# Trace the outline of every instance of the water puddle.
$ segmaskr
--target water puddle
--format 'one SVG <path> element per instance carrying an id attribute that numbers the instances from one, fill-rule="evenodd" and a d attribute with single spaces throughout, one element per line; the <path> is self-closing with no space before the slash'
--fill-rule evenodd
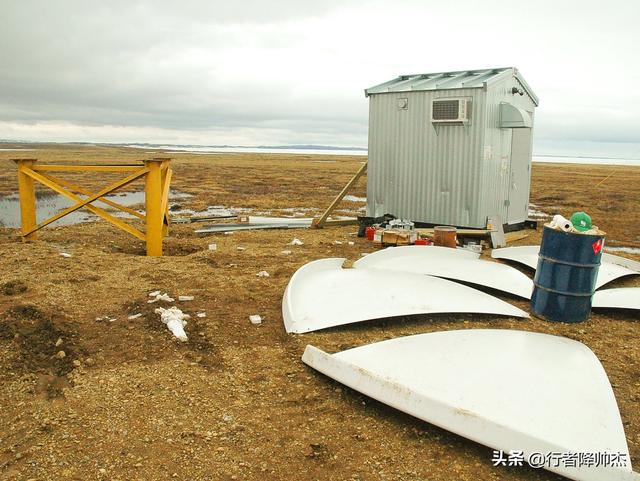
<path id="1" fill-rule="evenodd" d="M 36 203 L 37 209 L 36 217 L 38 223 L 75 204 L 72 200 L 58 194 L 51 194 L 46 192 L 37 195 Z M 0 198 L 0 226 L 12 228 L 19 228 L 21 224 L 19 200 L 18 194 L 14 194 Z M 144 204 L 144 190 L 134 192 L 122 192 L 106 196 L 104 198 L 128 207 Z M 84 208 L 65 216 L 49 225 L 56 226 L 71 225 L 79 223 L 95 221 L 99 218 L 89 212 Z M 126 218 L 133 218 L 134 216 L 114 209 L 109 206 L 98 201 L 96 205 L 107 210 L 117 217 Z M 190 194 L 172 191 L 169 196 L 169 200 L 176 200 L 190 198 Z M 85 198 L 87 196 L 79 196 Z"/>

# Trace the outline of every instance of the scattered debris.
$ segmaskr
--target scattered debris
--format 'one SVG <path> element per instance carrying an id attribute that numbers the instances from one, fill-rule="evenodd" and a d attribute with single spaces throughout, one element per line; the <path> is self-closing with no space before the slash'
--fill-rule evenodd
<path id="1" fill-rule="evenodd" d="M 254 226 L 259 225 L 273 225 L 280 226 L 285 225 L 288 227 L 310 227 L 313 220 L 312 218 L 307 218 L 273 217 L 246 216 L 241 216 L 237 219 L 242 223 Z"/>
<path id="2" fill-rule="evenodd" d="M 622 252 L 632 254 L 640 255 L 640 248 L 636 247 L 628 247 L 624 246 L 616 247 L 607 246 L 604 251 L 617 252 Z M 606 257 L 606 253 L 602 255 Z M 631 262 L 636 262 L 637 264 L 637 261 L 633 261 Z"/>
<path id="3" fill-rule="evenodd" d="M 280 254 L 285 255 L 289 255 L 293 252 L 290 250 L 284 250 L 280 252 L 282 253 Z"/>
<path id="4" fill-rule="evenodd" d="M 132 315 L 128 316 L 127 320 L 134 320 L 139 318 L 143 316 L 142 315 L 141 313 L 139 313 Z"/>
<path id="5" fill-rule="evenodd" d="M 153 295 L 153 298 L 148 300 L 147 302 L 150 303 L 154 303 L 158 301 L 170 302 L 174 302 L 175 299 L 171 298 L 167 293 L 158 294 L 160 293 Z M 159 292 L 161 291 L 156 291 Z"/>
<path id="6" fill-rule="evenodd" d="M 178 300 L 182 302 L 191 301 L 195 300 L 193 295 L 180 295 L 179 297 L 178 295 Z"/>
<path id="7" fill-rule="evenodd" d="M 216 251 L 217 249 L 217 244 L 215 243 L 210 243 L 208 246 L 208 250 L 211 251 Z"/>
<path id="8" fill-rule="evenodd" d="M 250 322 L 255 325 L 258 325 L 262 323 L 262 317 L 259 315 L 250 315 L 249 318 Z"/>
<path id="9" fill-rule="evenodd" d="M 571 232 L 573 228 L 572 222 L 560 215 L 555 215 L 552 220 L 548 225 L 552 228 L 561 230 L 565 232 Z"/>
<path id="10" fill-rule="evenodd" d="M 304 244 L 305 243 L 301 240 L 297 238 L 294 238 L 291 243 L 291 245 L 298 246 L 300 246 Z"/>
<path id="11" fill-rule="evenodd" d="M 392 339 L 346 350 L 334 355 L 308 345 L 302 358 L 303 362 L 325 375 L 357 391 L 425 421 L 498 450 L 507 450 L 514 446 L 524 446 L 523 462 L 534 464 L 533 453 L 555 451 L 563 453 L 591 453 L 610 452 L 619 453 L 621 462 L 605 466 L 596 464 L 542 463 L 537 465 L 575 480 L 627 480 L 638 479 L 633 475 L 624 430 L 612 388 L 600 361 L 587 346 L 566 338 L 537 333 L 511 330 L 472 329 L 422 334 Z M 425 369 L 425 366 L 438 366 L 438 369 Z M 527 406 L 525 417 L 522 406 Z"/>
<path id="12" fill-rule="evenodd" d="M 224 231 L 224 233 L 223 231 L 224 235 L 232 235 L 235 233 L 231 231 Z M 200 231 L 195 231 L 198 232 Z"/>
<path id="13" fill-rule="evenodd" d="M 195 315 L 199 318 L 205 318 L 207 317 L 206 312 L 200 312 Z"/>
<path id="14" fill-rule="evenodd" d="M 60 359 L 64 359 L 66 356 L 66 355 L 65 351 L 61 350 L 56 353 L 56 358 Z"/>
<path id="15" fill-rule="evenodd" d="M 263 270 L 263 271 L 258 272 L 256 275 L 259 277 L 270 277 L 269 273 L 268 272 Z"/>
<path id="16" fill-rule="evenodd" d="M 332 242 L 334 243 L 332 244 L 337 245 L 342 245 L 343 243 L 342 241 L 336 240 Z"/>
<path id="17" fill-rule="evenodd" d="M 183 342 L 187 342 L 188 338 L 184 330 L 187 323 L 186 321 L 190 316 L 184 313 L 177 307 L 174 306 L 168 309 L 160 308 L 155 309 L 156 313 L 160 314 L 161 320 L 174 335 L 178 339 Z"/>
<path id="18" fill-rule="evenodd" d="M 348 241 L 348 245 L 351 246 L 355 245 L 355 242 L 353 241 Z"/>
<path id="19" fill-rule="evenodd" d="M 62 338 L 58 338 L 55 344 L 56 347 L 58 347 L 63 344 L 63 342 Z"/>
<path id="20" fill-rule="evenodd" d="M 159 290 L 155 290 L 157 291 L 154 291 L 148 294 L 149 297 L 154 297 L 160 294 L 162 292 Z"/>
<path id="21" fill-rule="evenodd" d="M 65 252 L 61 252 L 60 255 L 61 257 L 66 258 L 70 258 L 73 256 L 70 254 Z"/>
<path id="22" fill-rule="evenodd" d="M 104 321 L 109 322 L 113 322 L 117 320 L 117 318 L 113 318 L 105 315 L 106 316 L 98 317 L 97 316 L 96 321 L 100 322 Z"/>
<path id="23" fill-rule="evenodd" d="M 245 247 L 239 246 L 236 249 L 239 251 L 245 251 L 246 249 Z"/>

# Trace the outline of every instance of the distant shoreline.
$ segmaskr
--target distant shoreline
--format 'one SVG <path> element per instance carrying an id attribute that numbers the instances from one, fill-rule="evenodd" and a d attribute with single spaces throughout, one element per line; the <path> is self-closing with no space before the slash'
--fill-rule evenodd
<path id="1" fill-rule="evenodd" d="M 162 152 L 169 152 L 173 154 L 199 154 L 250 153 L 270 153 L 314 155 L 367 156 L 368 152 L 366 148 L 356 147 L 347 147 L 304 145 L 249 146 L 232 146 L 228 145 L 214 146 L 182 145 L 142 143 L 97 143 L 79 142 L 57 143 L 13 141 L 1 140 L 0 145 L 11 145 L 11 148 L 0 148 L 0 152 L 5 151 L 38 151 L 40 146 L 56 144 L 61 145 L 96 146 L 122 148 L 133 148 L 143 150 L 147 153 Z M 602 165 L 640 166 L 640 159 L 601 157 L 555 155 L 539 155 L 533 154 L 533 163 L 554 163 Z M 23 145 L 25 148 L 16 148 L 17 145 Z"/>

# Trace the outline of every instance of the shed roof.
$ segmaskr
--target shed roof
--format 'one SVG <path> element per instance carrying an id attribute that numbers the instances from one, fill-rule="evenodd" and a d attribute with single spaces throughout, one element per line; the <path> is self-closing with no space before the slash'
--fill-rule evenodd
<path id="1" fill-rule="evenodd" d="M 539 103 L 538 98 L 515 67 L 511 67 L 474 70 L 407 75 L 402 75 L 394 79 L 364 90 L 366 96 L 374 94 L 385 93 L 451 89 L 472 88 L 482 88 L 509 75 L 513 75 L 537 107 Z"/>

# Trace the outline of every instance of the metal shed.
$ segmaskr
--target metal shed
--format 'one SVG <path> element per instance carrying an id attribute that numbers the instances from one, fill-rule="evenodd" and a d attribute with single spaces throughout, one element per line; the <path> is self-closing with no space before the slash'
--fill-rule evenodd
<path id="1" fill-rule="evenodd" d="M 493 68 L 493 69 L 410 75 L 405 75 L 365 90 L 369 103 L 368 177 L 367 184 L 367 216 L 379 216 L 387 213 L 417 222 L 479 228 L 486 226 L 488 216 L 499 215 L 504 224 L 519 224 L 527 219 L 530 185 L 530 171 L 534 109 L 540 101 L 515 68 Z"/>

